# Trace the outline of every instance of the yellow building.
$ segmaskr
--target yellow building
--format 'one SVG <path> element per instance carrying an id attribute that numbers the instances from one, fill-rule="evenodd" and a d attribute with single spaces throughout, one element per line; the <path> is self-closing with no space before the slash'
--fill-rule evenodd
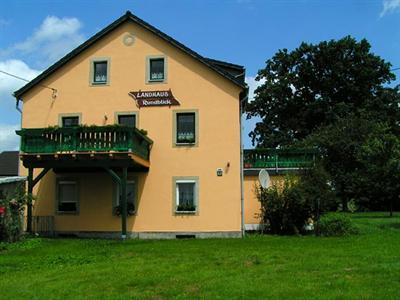
<path id="1" fill-rule="evenodd" d="M 247 101 L 247 87 L 244 82 L 245 70 L 242 66 L 221 61 L 205 58 L 132 14 L 128 12 L 51 66 L 36 78 L 14 93 L 18 106 L 22 105 L 22 129 L 17 132 L 21 137 L 21 174 L 28 177 L 28 192 L 36 197 L 27 210 L 27 231 L 54 231 L 58 235 L 64 234 L 81 236 L 108 237 L 170 238 L 183 237 L 240 237 L 245 229 L 253 230 L 258 228 L 260 207 L 254 192 L 259 170 L 265 167 L 273 175 L 272 181 L 279 179 L 281 174 L 298 169 L 299 165 L 294 163 L 291 154 L 278 157 L 276 150 L 247 150 L 241 155 L 241 119 L 243 103 Z"/>
<path id="2" fill-rule="evenodd" d="M 245 70 L 242 66 L 205 58 L 132 14 L 128 12 L 61 59 L 29 83 L 14 93 L 18 103 L 22 105 L 22 130 L 17 133 L 21 136 L 21 175 L 28 175 L 28 190 L 37 197 L 32 208 L 28 206 L 28 220 L 37 220 L 41 217 L 52 217 L 56 234 L 75 234 L 79 236 L 127 236 L 145 238 L 173 238 L 181 236 L 211 237 L 216 236 L 240 237 L 242 228 L 241 207 L 240 123 L 241 103 L 246 100 L 247 90 L 244 80 Z M 28 231 L 32 231 L 32 222 L 28 221 Z"/>

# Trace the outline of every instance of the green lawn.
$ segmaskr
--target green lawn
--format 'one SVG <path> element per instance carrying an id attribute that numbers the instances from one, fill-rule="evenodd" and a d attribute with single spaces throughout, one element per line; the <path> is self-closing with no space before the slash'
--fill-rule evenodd
<path id="1" fill-rule="evenodd" d="M 59 298 L 82 299 L 172 299 L 202 298 L 211 299 L 377 299 L 400 299 L 400 216 L 388 218 L 387 213 L 356 214 L 352 217 L 360 229 L 360 235 L 340 238 L 258 236 L 254 235 L 241 239 L 180 240 L 158 241 L 131 240 L 125 242 L 105 240 L 51 239 L 31 239 L 8 246 L 0 246 L 0 299 L 38 299 Z"/>

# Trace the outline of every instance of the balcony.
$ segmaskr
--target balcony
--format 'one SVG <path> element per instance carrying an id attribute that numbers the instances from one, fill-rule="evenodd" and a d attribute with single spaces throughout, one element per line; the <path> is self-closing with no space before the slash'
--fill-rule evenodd
<path id="1" fill-rule="evenodd" d="M 138 129 L 124 126 L 111 125 L 109 126 L 82 126 L 66 128 L 55 127 L 22 129 L 16 132 L 21 136 L 21 157 L 23 161 L 34 161 L 40 161 L 51 160 L 69 157 L 75 160 L 83 160 L 84 158 L 94 160 L 102 159 L 104 162 L 104 158 L 111 159 L 125 158 L 129 157 L 142 165 L 148 166 L 151 146 L 153 142 Z"/>
<path id="2" fill-rule="evenodd" d="M 317 153 L 317 151 L 313 149 L 249 149 L 244 151 L 244 169 L 255 169 L 262 168 L 279 170 L 296 169 L 306 168 L 310 167 L 314 164 Z"/>

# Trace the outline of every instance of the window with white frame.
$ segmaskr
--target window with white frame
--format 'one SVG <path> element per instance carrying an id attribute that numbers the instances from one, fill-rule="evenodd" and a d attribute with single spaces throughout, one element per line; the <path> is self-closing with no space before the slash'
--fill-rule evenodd
<path id="1" fill-rule="evenodd" d="M 58 204 L 57 211 L 63 213 L 74 213 L 78 212 L 79 197 L 78 186 L 78 181 L 70 179 L 66 180 L 58 180 L 57 188 Z"/>
<path id="2" fill-rule="evenodd" d="M 127 193 L 127 211 L 128 215 L 131 215 L 135 213 L 136 209 L 137 188 L 137 184 L 136 180 L 128 180 L 127 183 L 126 187 Z M 117 215 L 120 214 L 121 208 L 121 201 L 122 197 L 119 184 L 116 184 L 116 193 L 115 206 L 114 211 Z"/>
<path id="3" fill-rule="evenodd" d="M 196 212 L 197 206 L 196 180 L 176 180 L 176 212 L 179 213 L 192 212 Z"/>

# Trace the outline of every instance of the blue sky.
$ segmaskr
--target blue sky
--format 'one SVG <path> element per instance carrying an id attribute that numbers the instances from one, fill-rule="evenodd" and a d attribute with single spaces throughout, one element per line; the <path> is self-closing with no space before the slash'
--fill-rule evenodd
<path id="1" fill-rule="evenodd" d="M 254 78 L 258 70 L 263 67 L 265 61 L 281 48 L 295 49 L 302 41 L 316 43 L 322 40 L 335 39 L 350 35 L 358 39 L 367 38 L 372 45 L 372 51 L 393 64 L 393 68 L 400 67 L 400 0 L 299 0 L 265 1 L 246 0 L 178 1 L 45 1 L 2 1 L 0 5 L 0 70 L 7 71 L 28 79 L 32 79 L 62 56 L 117 18 L 128 10 L 191 48 L 204 56 L 220 59 L 244 65 L 247 70 L 247 81 L 252 89 L 257 85 Z M 0 74 L 0 151 L 18 148 L 18 140 L 14 133 L 20 122 L 20 116 L 15 107 L 15 100 L 10 94 L 25 83 Z M 256 121 L 245 122 L 245 146 L 250 147 L 251 143 L 247 135 Z M 396 80 L 393 84 L 400 84 L 400 80 Z"/>

